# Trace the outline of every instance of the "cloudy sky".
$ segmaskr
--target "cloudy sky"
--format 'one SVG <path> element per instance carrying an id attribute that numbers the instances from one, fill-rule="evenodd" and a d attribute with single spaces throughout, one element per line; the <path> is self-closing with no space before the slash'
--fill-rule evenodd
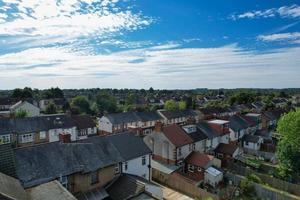
<path id="1" fill-rule="evenodd" d="M 197 0 L 14 0 L 0 0 L 0 89 L 9 89 L 28 86 L 35 88 L 47 88 L 57 86 L 64 88 L 147 88 L 151 87 L 171 89 L 208 88 L 238 88 L 242 87 L 271 88 L 300 87 L 300 2 L 284 0 L 269 1 L 223 0 L 211 0 L 206 2 Z"/>

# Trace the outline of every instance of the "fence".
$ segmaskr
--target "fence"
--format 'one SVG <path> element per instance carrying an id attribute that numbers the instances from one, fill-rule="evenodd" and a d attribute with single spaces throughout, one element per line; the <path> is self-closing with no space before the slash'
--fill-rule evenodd
<path id="1" fill-rule="evenodd" d="M 188 179 L 176 172 L 174 172 L 171 174 L 166 174 L 162 172 L 152 168 L 152 179 L 155 181 L 185 194 L 196 199 L 203 200 L 209 197 L 210 197 L 215 200 L 219 200 L 219 196 L 210 193 L 196 186 L 194 181 L 192 181 Z"/>
<path id="2" fill-rule="evenodd" d="M 291 183 L 275 178 L 268 175 L 262 174 L 257 172 L 253 170 L 237 164 L 233 163 L 230 167 L 230 169 L 241 175 L 245 176 L 248 174 L 254 173 L 255 174 L 265 183 L 269 185 L 274 188 L 281 190 L 286 191 L 292 194 L 294 194 L 300 196 L 300 185 Z"/>
<path id="3" fill-rule="evenodd" d="M 244 152 L 248 154 L 254 155 L 260 157 L 262 157 L 267 160 L 274 161 L 276 160 L 276 157 L 274 153 L 269 152 L 259 151 L 247 148 L 243 148 Z"/>
<path id="4" fill-rule="evenodd" d="M 257 183 L 253 183 L 256 193 L 257 197 L 264 199 L 271 200 L 300 200 L 300 197 L 299 197 L 289 194 L 286 192 L 279 191 L 275 189 L 271 188 L 268 187 Z M 230 180 L 231 180 L 234 185 L 239 185 L 240 181 L 244 179 L 245 179 L 245 177 L 233 174 L 229 172 L 227 172 L 224 177 Z"/>

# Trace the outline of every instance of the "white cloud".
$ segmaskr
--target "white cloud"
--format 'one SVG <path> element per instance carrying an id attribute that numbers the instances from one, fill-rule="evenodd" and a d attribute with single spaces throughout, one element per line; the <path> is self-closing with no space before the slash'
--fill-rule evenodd
<path id="1" fill-rule="evenodd" d="M 95 35 L 99 37 L 105 35 L 114 34 L 124 30 L 135 30 L 149 25 L 152 21 L 151 19 L 145 17 L 140 13 L 134 13 L 130 10 L 126 9 L 120 10 L 117 6 L 118 0 L 107 0 L 103 1 L 95 0 L 70 0 L 66 1 L 50 0 L 26 0 L 14 1 L 2 0 L 5 6 L 14 5 L 17 7 L 16 11 L 8 11 L 0 16 L 1 23 L 0 26 L 0 35 L 12 36 L 43 37 L 61 37 L 66 42 L 75 38 L 91 36 Z M 5 19 L 8 15 L 14 19 L 6 20 Z"/>
<path id="2" fill-rule="evenodd" d="M 232 14 L 229 18 L 233 19 L 234 20 L 246 18 L 250 19 L 257 18 L 269 18 L 273 17 L 278 16 L 286 18 L 299 18 L 300 16 L 300 6 L 296 5 L 288 6 L 284 6 L 277 8 L 273 8 L 264 10 L 260 10 L 248 11 L 244 13 L 238 14 Z"/>
<path id="3" fill-rule="evenodd" d="M 83 87 L 113 87 L 122 88 L 126 87 L 135 88 L 147 88 L 151 86 L 158 88 L 176 88 L 217 87 L 291 87 L 300 84 L 300 72 L 299 68 L 300 64 L 300 48 L 294 48 L 276 49 L 269 52 L 260 53 L 246 50 L 237 46 L 236 44 L 214 48 L 181 48 L 178 46 L 168 44 L 146 48 L 123 51 L 106 55 L 98 55 L 78 54 L 69 49 L 53 47 L 54 48 L 38 48 L 26 50 L 18 53 L 9 54 L 0 56 L 0 84 L 2 88 L 9 88 L 18 87 L 26 85 L 33 87 L 42 87 L 58 86 L 66 88 Z M 22 85 L 18 85 L 20 80 L 23 80 Z"/>
<path id="4" fill-rule="evenodd" d="M 300 32 L 294 32 L 290 33 L 281 33 L 277 34 L 263 35 L 258 36 L 257 39 L 262 41 L 271 42 L 275 42 L 282 41 L 289 42 L 294 41 L 300 39 Z"/>

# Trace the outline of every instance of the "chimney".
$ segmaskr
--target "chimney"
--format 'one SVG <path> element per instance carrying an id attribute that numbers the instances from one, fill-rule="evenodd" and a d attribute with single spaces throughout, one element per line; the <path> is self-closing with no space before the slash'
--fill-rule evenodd
<path id="1" fill-rule="evenodd" d="M 155 123 L 154 131 L 157 132 L 162 132 L 162 126 L 163 126 L 162 122 L 158 121 Z"/>
<path id="2" fill-rule="evenodd" d="M 63 133 L 65 132 L 59 134 L 59 141 L 62 143 L 70 143 L 71 141 L 71 134 L 67 133 Z"/>

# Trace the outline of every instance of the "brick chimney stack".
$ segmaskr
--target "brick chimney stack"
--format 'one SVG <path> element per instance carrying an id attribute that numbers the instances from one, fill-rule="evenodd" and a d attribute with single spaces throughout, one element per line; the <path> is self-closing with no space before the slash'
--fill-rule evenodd
<path id="1" fill-rule="evenodd" d="M 154 131 L 157 132 L 162 132 L 162 128 L 163 126 L 162 122 L 159 121 L 155 123 Z"/>
<path id="2" fill-rule="evenodd" d="M 60 133 L 59 136 L 59 141 L 63 143 L 71 143 L 71 134 L 67 133 Z"/>

